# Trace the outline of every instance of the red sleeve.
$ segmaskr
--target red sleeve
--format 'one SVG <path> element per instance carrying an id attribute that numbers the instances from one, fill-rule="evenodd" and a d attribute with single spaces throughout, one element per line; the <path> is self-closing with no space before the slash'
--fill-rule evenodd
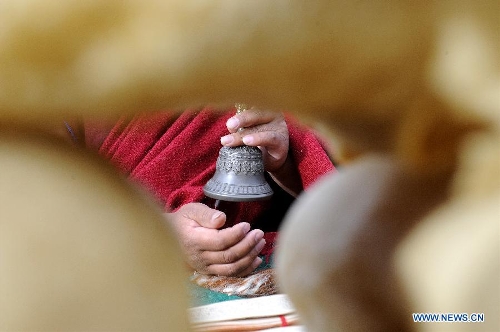
<path id="1" fill-rule="evenodd" d="M 306 189 L 313 183 L 326 174 L 335 170 L 333 163 L 325 149 L 324 144 L 315 133 L 295 120 L 295 119 L 288 115 L 287 114 L 286 119 L 289 130 L 290 149 L 301 178 L 303 188 Z"/>

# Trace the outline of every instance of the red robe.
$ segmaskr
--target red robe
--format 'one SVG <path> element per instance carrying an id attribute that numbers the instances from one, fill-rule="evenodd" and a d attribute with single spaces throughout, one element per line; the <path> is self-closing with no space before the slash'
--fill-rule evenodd
<path id="1" fill-rule="evenodd" d="M 225 121 L 235 114 L 235 109 L 224 112 L 216 112 L 210 109 L 204 109 L 200 111 L 186 111 L 180 115 L 169 112 L 163 112 L 137 116 L 129 121 L 121 120 L 109 127 L 88 123 L 85 126 L 86 145 L 98 149 L 99 153 L 109 160 L 132 179 L 142 184 L 164 205 L 167 211 L 174 211 L 186 203 L 199 202 L 214 207 L 214 200 L 205 196 L 202 189 L 205 184 L 214 174 L 216 160 L 221 147 L 220 137 L 228 134 Z M 326 173 L 333 171 L 334 167 L 321 142 L 314 134 L 287 116 L 291 153 L 300 175 L 302 184 L 305 189 Z M 237 203 L 231 202 L 223 203 L 220 207 L 228 216 L 226 226 L 245 221 L 267 232 L 275 231 L 293 199 L 268 178 L 276 194 L 268 201 Z M 272 242 L 273 234 L 268 234 L 266 242 Z"/>

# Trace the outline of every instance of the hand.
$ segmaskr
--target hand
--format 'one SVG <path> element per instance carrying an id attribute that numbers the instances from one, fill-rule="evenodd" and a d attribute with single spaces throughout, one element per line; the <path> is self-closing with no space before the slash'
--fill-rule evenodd
<path id="1" fill-rule="evenodd" d="M 237 146 L 242 145 L 257 146 L 262 150 L 263 160 L 266 171 L 268 171 L 278 185 L 293 196 L 297 196 L 303 189 L 299 173 L 294 163 L 289 156 L 289 132 L 283 114 L 270 111 L 261 111 L 253 108 L 239 113 L 228 119 L 226 125 L 231 134 L 221 137 L 221 144 L 225 146 Z"/>
<path id="2" fill-rule="evenodd" d="M 289 145 L 289 137 L 288 128 L 283 115 L 280 113 L 269 111 L 263 111 L 252 108 L 241 113 L 239 113 L 229 119 L 226 124 L 228 129 L 231 134 L 221 137 L 221 144 L 225 146 L 238 146 L 244 144 L 250 146 L 259 146 L 263 153 L 263 158 L 265 169 L 270 172 L 278 171 L 284 165 L 288 155 Z"/>
<path id="3" fill-rule="evenodd" d="M 237 224 L 230 228 L 220 229 L 226 221 L 225 214 L 200 203 L 190 203 L 183 206 L 173 213 L 167 213 L 170 222 L 176 231 L 188 263 L 193 269 L 200 273 L 205 274 L 242 277 L 251 273 L 261 264 L 262 260 L 258 255 L 265 245 L 264 233 L 258 229 L 250 231 L 250 224 L 243 222 Z"/>

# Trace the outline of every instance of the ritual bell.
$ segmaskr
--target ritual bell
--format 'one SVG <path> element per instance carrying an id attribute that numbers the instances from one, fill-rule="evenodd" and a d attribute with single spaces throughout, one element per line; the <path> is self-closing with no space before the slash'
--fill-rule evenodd
<path id="1" fill-rule="evenodd" d="M 213 198 L 217 200 L 240 202 L 249 201 L 265 200 L 271 198 L 273 191 L 264 176 L 264 165 L 261 150 L 256 147 L 243 145 L 236 147 L 221 147 L 218 158 L 216 162 L 216 170 L 214 175 L 205 185 L 203 189 L 206 196 Z M 243 104 L 236 104 L 237 113 L 243 112 L 247 106 Z"/>

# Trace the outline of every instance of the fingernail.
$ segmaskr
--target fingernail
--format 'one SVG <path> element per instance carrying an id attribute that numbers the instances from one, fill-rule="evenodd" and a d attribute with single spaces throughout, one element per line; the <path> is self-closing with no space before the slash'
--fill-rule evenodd
<path id="1" fill-rule="evenodd" d="M 226 145 L 232 143 L 234 141 L 234 137 L 233 139 L 232 135 L 228 135 L 221 137 L 221 139 L 220 140 L 222 145 Z"/>
<path id="2" fill-rule="evenodd" d="M 266 241 L 264 240 L 262 240 L 257 244 L 255 249 L 260 253 L 264 247 L 266 243 Z"/>
<path id="3" fill-rule="evenodd" d="M 263 237 L 264 236 L 264 232 L 261 230 L 257 230 L 255 233 L 255 239 L 256 241 L 260 241 Z"/>
<path id="4" fill-rule="evenodd" d="M 259 267 L 262 263 L 263 262 L 262 258 L 258 257 L 256 257 L 255 261 L 254 259 L 255 268 Z"/>
<path id="5" fill-rule="evenodd" d="M 253 144 L 254 140 L 253 136 L 247 135 L 248 136 L 244 136 L 242 140 L 244 144 L 249 145 Z"/>
<path id="6" fill-rule="evenodd" d="M 226 125 L 229 129 L 237 129 L 239 126 L 239 120 L 236 118 L 231 118 L 227 120 Z"/>
<path id="7" fill-rule="evenodd" d="M 249 224 L 245 222 L 242 228 L 242 229 L 244 233 L 245 234 L 249 232 L 250 228 L 250 224 Z"/>
<path id="8" fill-rule="evenodd" d="M 218 211 L 216 212 L 212 215 L 212 216 L 211 220 L 214 221 L 220 217 L 223 213 L 224 212 Z"/>

